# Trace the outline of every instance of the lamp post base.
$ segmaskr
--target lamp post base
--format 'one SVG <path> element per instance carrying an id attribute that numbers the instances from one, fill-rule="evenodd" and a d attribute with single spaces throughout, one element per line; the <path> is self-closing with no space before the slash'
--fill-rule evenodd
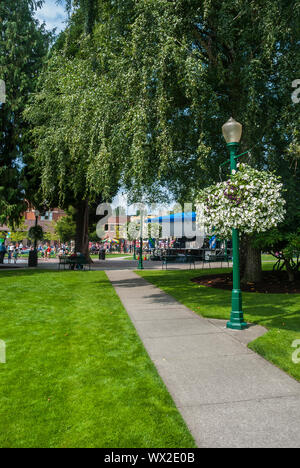
<path id="1" fill-rule="evenodd" d="M 138 270 L 144 270 L 143 261 L 143 239 L 141 236 L 140 240 L 139 255 L 139 257 Z"/>
<path id="2" fill-rule="evenodd" d="M 240 289 L 233 289 L 232 294 L 232 308 L 230 320 L 227 324 L 227 328 L 237 330 L 242 330 L 248 328 L 248 324 L 244 321 L 244 316 L 242 308 L 242 294 Z"/>
<path id="3" fill-rule="evenodd" d="M 138 270 L 144 270 L 143 261 L 142 256 L 140 256 L 138 266 Z"/>
<path id="4" fill-rule="evenodd" d="M 237 320 L 236 322 L 233 322 L 232 319 L 227 323 L 226 327 L 229 329 L 238 330 L 243 330 L 248 328 L 248 324 L 244 322 L 241 322 Z"/>
<path id="5" fill-rule="evenodd" d="M 231 321 L 227 322 L 227 328 L 235 330 L 243 330 L 247 328 L 248 328 L 248 324 L 245 322 L 244 321 L 243 311 L 241 310 L 232 310 L 230 320 Z"/>
<path id="6" fill-rule="evenodd" d="M 29 252 L 28 265 L 28 267 L 32 267 L 36 268 L 38 265 L 38 254 L 37 250 L 34 250 Z"/>

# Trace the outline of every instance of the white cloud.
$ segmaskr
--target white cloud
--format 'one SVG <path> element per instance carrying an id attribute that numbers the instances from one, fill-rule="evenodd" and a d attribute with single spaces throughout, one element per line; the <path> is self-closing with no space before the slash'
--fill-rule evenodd
<path id="1" fill-rule="evenodd" d="M 64 22 L 66 18 L 66 13 L 63 5 L 57 5 L 55 0 L 45 0 L 43 7 L 36 12 L 36 17 L 41 23 L 44 22 L 46 23 L 46 27 L 50 30 L 57 27 L 57 32 L 59 32 L 66 27 Z"/>

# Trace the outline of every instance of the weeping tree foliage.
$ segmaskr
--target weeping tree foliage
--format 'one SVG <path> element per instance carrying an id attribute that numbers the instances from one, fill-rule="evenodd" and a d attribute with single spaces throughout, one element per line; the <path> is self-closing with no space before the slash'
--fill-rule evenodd
<path id="1" fill-rule="evenodd" d="M 42 1 L 18 0 L 5 0 L 0 3 L 0 21 L 1 25 L 0 46 L 0 79 L 6 83 L 6 102 L 0 105 L 0 224 L 9 221 L 11 225 L 18 222 L 25 207 L 24 202 L 24 186 L 21 175 L 21 169 L 28 152 L 28 141 L 27 136 L 28 126 L 25 122 L 22 114 L 30 93 L 35 89 L 36 80 L 49 46 L 50 37 L 34 18 L 34 10 L 42 5 Z"/>
<path id="2" fill-rule="evenodd" d="M 72 206 L 68 207 L 66 216 L 58 220 L 54 225 L 55 232 L 60 241 L 64 243 L 69 242 L 75 238 L 76 234 L 76 229 L 75 216 L 76 212 Z"/>
<path id="3" fill-rule="evenodd" d="M 113 52 L 112 66 L 118 67 L 118 78 L 121 83 L 120 94 L 124 104 L 124 112 L 114 132 L 127 155 L 123 167 L 123 183 L 132 194 L 138 195 L 146 188 L 165 187 L 180 201 L 191 201 L 200 188 L 213 183 L 220 178 L 219 167 L 228 157 L 221 131 L 222 126 L 231 115 L 243 124 L 244 129 L 241 152 L 253 148 L 243 160 L 254 167 L 275 170 L 283 176 L 292 218 L 300 211 L 292 208 L 299 200 L 299 189 L 294 190 L 299 180 L 299 171 L 296 164 L 299 153 L 299 108 L 291 101 L 292 82 L 295 78 L 295 71 L 300 69 L 299 42 L 300 1 L 288 2 L 284 0 L 235 0 L 228 2 L 217 0 L 175 0 L 140 0 L 134 3 L 128 2 L 127 8 L 133 12 L 128 34 L 120 39 L 121 51 Z M 249 263 L 244 265 L 247 279 L 260 278 L 260 256 L 253 249 L 250 238 L 244 254 Z M 119 15 L 122 1 L 111 2 L 111 13 Z M 225 167 L 223 179 L 228 172 Z"/>

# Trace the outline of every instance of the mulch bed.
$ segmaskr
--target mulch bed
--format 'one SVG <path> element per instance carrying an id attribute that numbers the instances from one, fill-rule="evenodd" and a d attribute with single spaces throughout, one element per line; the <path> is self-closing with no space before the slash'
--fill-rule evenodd
<path id="1" fill-rule="evenodd" d="M 300 294 L 300 276 L 298 276 L 294 282 L 289 282 L 287 274 L 285 271 L 274 272 L 272 271 L 263 272 L 263 278 L 261 282 L 255 283 L 241 284 L 241 290 L 245 292 L 254 292 L 270 294 L 282 294 L 286 293 L 293 294 Z M 191 280 L 193 282 L 203 286 L 225 290 L 232 290 L 233 286 L 232 274 L 221 274 L 217 275 L 210 275 L 197 277 Z"/>

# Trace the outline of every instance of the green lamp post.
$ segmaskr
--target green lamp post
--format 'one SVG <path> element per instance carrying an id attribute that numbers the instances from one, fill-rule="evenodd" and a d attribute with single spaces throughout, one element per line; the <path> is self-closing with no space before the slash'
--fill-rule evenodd
<path id="1" fill-rule="evenodd" d="M 244 320 L 242 305 L 242 293 L 240 287 L 240 265 L 239 242 L 239 229 L 233 229 L 232 232 L 233 260 L 233 279 L 232 302 L 232 308 L 230 321 L 227 324 L 227 328 L 237 330 L 242 330 L 248 327 L 247 323 Z M 237 170 L 237 161 L 236 157 L 237 151 L 242 135 L 242 125 L 234 120 L 233 118 L 230 118 L 228 122 L 222 127 L 223 134 L 230 154 L 230 163 L 231 173 Z"/>
<path id="2" fill-rule="evenodd" d="M 38 225 L 38 221 L 40 214 L 39 210 L 35 210 L 34 215 L 35 213 L 35 227 L 36 229 Z M 37 245 L 38 241 L 36 237 L 35 236 L 34 243 L 34 251 L 37 251 Z"/>
<path id="3" fill-rule="evenodd" d="M 139 257 L 138 270 L 142 270 L 144 269 L 143 262 L 143 213 L 141 210 L 141 215 L 140 220 L 141 218 L 140 236 L 140 249 Z"/>
<path id="4" fill-rule="evenodd" d="M 134 240 L 134 249 L 133 256 L 133 260 L 136 260 L 136 240 Z"/>

